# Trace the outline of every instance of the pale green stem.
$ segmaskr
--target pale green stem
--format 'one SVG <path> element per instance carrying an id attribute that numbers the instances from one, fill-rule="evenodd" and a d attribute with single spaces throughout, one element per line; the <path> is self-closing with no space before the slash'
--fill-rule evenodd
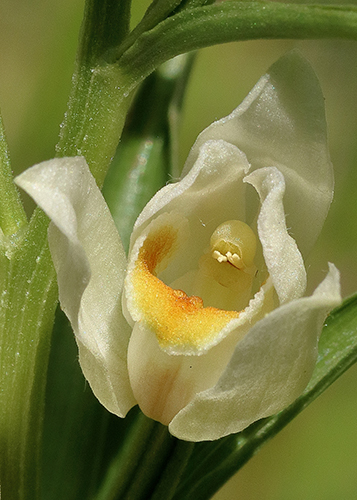
<path id="1" fill-rule="evenodd" d="M 357 40 L 357 10 L 356 6 L 310 5 L 290 4 L 271 2 L 239 2 L 234 0 L 217 3 L 194 9 L 186 9 L 160 23 L 156 27 L 140 36 L 136 42 L 122 56 L 119 49 L 118 54 L 121 69 L 131 68 L 132 83 L 148 75 L 163 62 L 179 54 L 217 44 L 239 41 L 262 39 L 311 39 L 334 38 Z"/>

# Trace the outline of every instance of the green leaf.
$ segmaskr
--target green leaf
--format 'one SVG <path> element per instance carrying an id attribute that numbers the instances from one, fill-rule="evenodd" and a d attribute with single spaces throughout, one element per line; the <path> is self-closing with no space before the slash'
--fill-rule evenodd
<path id="1" fill-rule="evenodd" d="M 13 181 L 8 148 L 6 142 L 5 133 L 1 116 L 0 117 L 0 234 L 2 229 L 2 231 L 5 236 L 10 236 L 16 233 L 23 226 L 28 223 L 26 217 L 19 195 L 19 194 Z M 7 242 L 3 240 L 2 243 L 7 246 Z"/>
<path id="2" fill-rule="evenodd" d="M 211 4 L 215 2 L 215 0 L 183 0 L 178 7 L 174 12 L 175 13 L 179 12 L 185 9 L 191 9 Z"/>
<path id="3" fill-rule="evenodd" d="M 53 333 L 47 383 L 42 456 L 42 475 L 41 488 L 42 498 L 49 500 L 74 500 L 92 498 L 96 495 L 100 484 L 108 474 L 108 467 L 112 460 L 116 458 L 122 447 L 127 447 L 127 440 L 122 437 L 133 433 L 132 429 L 136 426 L 137 408 L 133 409 L 124 420 L 110 413 L 99 403 L 85 379 L 78 362 L 78 350 L 70 324 L 64 314 L 58 309 Z"/>
<path id="4" fill-rule="evenodd" d="M 163 21 L 150 31 L 143 33 L 133 45 L 122 55 L 118 51 L 118 62 L 123 70 L 129 70 L 134 81 L 147 75 L 164 61 L 182 53 L 217 44 L 238 41 L 260 39 L 306 39 L 337 38 L 357 40 L 357 6 L 347 6 L 292 4 L 273 2 L 243 2 L 230 0 L 194 9 L 185 9 Z"/>
<path id="5" fill-rule="evenodd" d="M 84 378 L 78 362 L 78 350 L 74 340 L 72 329 L 65 315 L 58 308 L 52 339 L 51 351 L 47 381 L 42 456 L 42 481 L 41 488 L 42 498 L 49 500 L 73 500 L 91 497 L 95 491 L 99 480 L 101 463 L 105 446 L 105 438 L 110 419 L 110 415 L 98 402 Z"/>
<path id="6" fill-rule="evenodd" d="M 1 497 L 13 500 L 33 500 L 38 498 L 43 411 L 50 336 L 57 296 L 55 276 L 47 245 L 47 218 L 37 210 L 30 224 L 10 256 L 1 255 L 0 351 L 0 473 Z"/>
<path id="7" fill-rule="evenodd" d="M 274 416 L 258 421 L 239 434 L 228 436 L 212 443 L 201 443 L 196 446 L 181 483 L 174 498 L 178 500 L 207 500 L 259 450 L 261 446 L 275 435 L 318 396 L 325 390 L 357 360 L 357 294 L 347 300 L 330 314 L 324 327 L 319 345 L 319 354 L 317 364 L 311 380 L 303 394 L 285 410 Z"/>
<path id="8" fill-rule="evenodd" d="M 141 32 L 147 31 L 153 27 L 161 21 L 167 18 L 170 14 L 183 0 L 153 0 L 146 12 L 142 20 L 138 26 L 143 25 Z"/>

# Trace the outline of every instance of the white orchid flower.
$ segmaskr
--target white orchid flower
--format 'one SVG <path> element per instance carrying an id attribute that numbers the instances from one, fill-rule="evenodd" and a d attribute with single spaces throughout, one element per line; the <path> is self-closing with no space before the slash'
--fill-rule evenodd
<path id="1" fill-rule="evenodd" d="M 49 245 L 57 273 L 61 306 L 70 320 L 77 340 L 81 367 L 96 396 L 109 411 L 122 417 L 137 403 L 146 415 L 167 425 L 171 433 L 181 439 L 194 441 L 211 440 L 242 430 L 256 420 L 278 412 L 296 399 L 308 383 L 316 362 L 318 338 L 328 311 L 341 302 L 338 271 L 331 264 L 328 274 L 312 295 L 305 298 L 306 275 L 302 256 L 309 251 L 320 231 L 332 199 L 333 173 L 327 146 L 323 96 L 317 78 L 307 62 L 295 52 L 279 60 L 260 80 L 242 104 L 228 116 L 214 123 L 201 133 L 191 151 L 180 181 L 166 186 L 151 199 L 136 221 L 132 235 L 128 261 L 108 208 L 83 157 L 54 159 L 35 166 L 17 178 L 17 183 L 31 195 L 52 220 L 49 230 Z"/>

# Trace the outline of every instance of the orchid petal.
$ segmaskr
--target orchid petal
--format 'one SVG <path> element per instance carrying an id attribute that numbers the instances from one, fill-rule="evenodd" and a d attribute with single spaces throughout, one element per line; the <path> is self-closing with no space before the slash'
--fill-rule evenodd
<path id="1" fill-rule="evenodd" d="M 284 176 L 274 167 L 268 167 L 254 171 L 243 180 L 254 186 L 260 196 L 261 206 L 257 224 L 259 237 L 262 244 L 264 257 L 267 268 L 273 282 L 281 303 L 285 303 L 302 296 L 306 288 L 306 273 L 302 257 L 293 238 L 287 232 L 283 202 L 283 198 L 285 190 Z"/>
<path id="2" fill-rule="evenodd" d="M 329 273 L 311 297 L 300 298 L 276 309 L 256 324 L 237 346 L 231 360 L 216 386 L 198 394 L 188 405 L 175 416 L 169 427 L 170 432 L 178 438 L 191 441 L 212 440 L 241 431 L 256 420 L 278 412 L 296 399 L 308 383 L 315 365 L 317 354 L 317 343 L 327 312 L 341 302 L 338 271 L 331 263 Z"/>
<path id="3" fill-rule="evenodd" d="M 276 166 L 284 176 L 287 188 L 284 202 L 286 210 L 288 225 L 303 254 L 311 249 L 323 225 L 333 195 L 333 170 L 328 153 L 324 100 L 318 80 L 309 63 L 294 50 L 277 61 L 259 81 L 243 102 L 228 116 L 212 124 L 201 133 L 191 151 L 182 174 L 186 175 L 195 162 L 203 143 L 212 139 L 222 139 L 236 146 L 245 153 L 253 171 L 263 167 Z"/>
<path id="4" fill-rule="evenodd" d="M 16 179 L 17 184 L 25 190 L 47 214 L 52 221 L 49 230 L 49 243 L 52 257 L 57 273 L 61 306 L 71 322 L 79 348 L 79 359 L 84 374 L 100 402 L 110 411 L 122 417 L 135 403 L 128 378 L 126 356 L 130 330 L 121 312 L 121 298 L 126 262 L 123 247 L 108 208 L 83 157 L 75 157 L 50 160 L 37 165 L 26 171 Z"/>
<path id="5" fill-rule="evenodd" d="M 234 146 L 222 141 L 209 141 L 201 147 L 195 166 L 181 181 L 164 187 L 150 200 L 136 221 L 131 240 L 131 247 L 133 246 L 137 237 L 141 234 L 152 219 L 165 212 L 178 212 L 189 220 L 190 231 L 194 238 L 194 243 L 184 252 L 178 252 L 171 264 L 160 276 L 166 283 L 170 283 L 187 272 L 197 268 L 197 263 L 204 250 L 208 247 L 211 234 L 222 221 L 239 218 L 244 221 L 245 215 L 245 187 L 242 181 L 243 177 L 248 173 L 249 165 L 244 154 Z"/>

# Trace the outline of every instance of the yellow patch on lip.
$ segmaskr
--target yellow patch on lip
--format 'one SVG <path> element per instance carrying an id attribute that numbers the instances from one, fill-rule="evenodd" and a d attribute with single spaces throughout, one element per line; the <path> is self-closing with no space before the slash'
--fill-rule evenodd
<path id="1" fill-rule="evenodd" d="M 189 296 L 181 290 L 172 289 L 155 276 L 157 269 L 164 259 L 170 258 L 177 248 L 178 230 L 171 226 L 167 225 L 152 230 L 145 240 L 139 252 L 131 277 L 134 294 L 135 307 L 140 310 L 142 319 L 149 328 L 154 331 L 161 347 L 186 347 L 199 348 L 210 344 L 221 330 L 233 319 L 238 318 L 239 313 L 235 311 L 228 311 L 211 307 L 204 307 L 202 299 L 197 296 Z"/>

